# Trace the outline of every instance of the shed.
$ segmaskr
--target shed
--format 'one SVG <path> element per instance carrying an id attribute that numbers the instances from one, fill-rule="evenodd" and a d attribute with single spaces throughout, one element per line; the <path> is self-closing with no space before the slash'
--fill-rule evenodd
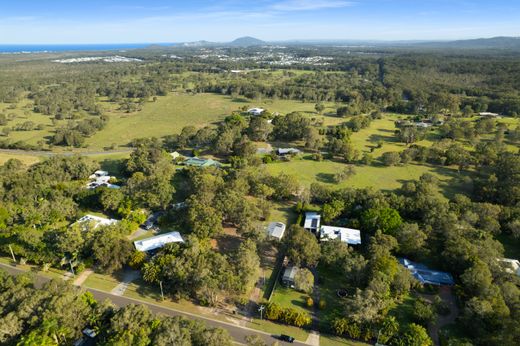
<path id="1" fill-rule="evenodd" d="M 321 216 L 316 212 L 306 212 L 305 215 L 304 227 L 305 229 L 314 233 L 317 233 L 320 228 Z"/>
<path id="2" fill-rule="evenodd" d="M 296 274 L 299 269 L 298 267 L 294 266 L 290 266 L 285 268 L 282 278 L 282 284 L 285 286 L 293 288 L 295 283 L 295 278 Z"/>
<path id="3" fill-rule="evenodd" d="M 278 222 L 272 222 L 268 225 L 267 229 L 269 237 L 275 238 L 276 239 L 281 240 L 284 234 L 286 229 L 286 225 L 284 223 Z"/>

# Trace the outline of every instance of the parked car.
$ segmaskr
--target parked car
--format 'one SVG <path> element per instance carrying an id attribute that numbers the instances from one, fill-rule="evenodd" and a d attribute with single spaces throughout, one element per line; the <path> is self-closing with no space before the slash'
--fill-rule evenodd
<path id="1" fill-rule="evenodd" d="M 280 336 L 280 340 L 283 341 L 290 343 L 293 343 L 295 339 L 294 337 L 288 335 L 282 334 Z"/>

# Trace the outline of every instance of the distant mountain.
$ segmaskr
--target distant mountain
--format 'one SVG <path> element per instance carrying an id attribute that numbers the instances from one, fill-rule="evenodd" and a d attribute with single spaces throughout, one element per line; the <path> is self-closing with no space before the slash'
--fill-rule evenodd
<path id="1" fill-rule="evenodd" d="M 266 42 L 256 38 L 247 36 L 245 37 L 240 37 L 229 43 L 230 46 L 243 47 L 255 46 L 264 45 L 266 44 Z"/>
<path id="2" fill-rule="evenodd" d="M 513 49 L 516 50 L 520 49 L 520 37 L 494 37 L 492 38 L 484 38 L 464 40 L 451 41 L 443 42 L 427 42 L 419 44 L 419 46 L 435 48 L 444 48 L 467 49 L 502 49 L 509 50 Z"/>

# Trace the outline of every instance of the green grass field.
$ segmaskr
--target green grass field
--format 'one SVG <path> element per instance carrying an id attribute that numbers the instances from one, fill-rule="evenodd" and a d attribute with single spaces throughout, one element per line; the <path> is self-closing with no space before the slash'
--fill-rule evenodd
<path id="1" fill-rule="evenodd" d="M 121 282 L 113 276 L 94 273 L 87 278 L 83 284 L 83 286 L 109 292 L 117 286 Z"/>
<path id="2" fill-rule="evenodd" d="M 276 287 L 271 299 L 271 302 L 276 303 L 283 307 L 289 308 L 293 308 L 299 311 L 310 313 L 306 305 L 307 294 L 294 290 L 296 289 L 287 288 L 279 284 Z"/>
<path id="3" fill-rule="evenodd" d="M 2 165 L 7 161 L 10 159 L 17 159 L 19 160 L 26 165 L 31 165 L 40 161 L 42 159 L 41 158 L 37 156 L 27 155 L 14 154 L 12 153 L 0 152 L 0 165 Z"/>
<path id="4" fill-rule="evenodd" d="M 306 341 L 308 337 L 309 333 L 303 329 L 299 328 L 271 322 L 267 320 L 253 319 L 252 322 L 248 322 L 246 326 L 250 328 L 270 333 L 274 336 L 278 336 L 282 334 L 290 335 L 299 341 Z"/>
<path id="5" fill-rule="evenodd" d="M 348 187 L 357 188 L 361 188 L 372 187 L 377 190 L 394 190 L 400 188 L 404 182 L 419 179 L 421 175 L 428 173 L 432 174 L 440 180 L 440 188 L 449 196 L 465 187 L 456 181 L 464 175 L 458 173 L 457 170 L 449 167 L 443 167 L 427 165 L 410 164 L 401 166 L 386 167 L 381 165 L 370 165 L 372 166 L 361 165 L 355 166 L 356 174 L 343 182 L 336 184 L 333 180 L 334 174 L 345 168 L 345 164 L 341 162 L 331 161 L 327 160 L 319 162 L 312 160 L 307 157 L 300 159 L 294 159 L 289 162 L 279 162 L 266 165 L 267 170 L 273 174 L 277 174 L 281 172 L 296 176 L 301 184 L 308 186 L 315 182 L 321 183 L 334 188 L 344 188 Z"/>
<path id="6" fill-rule="evenodd" d="M 367 346 L 372 344 L 365 343 L 363 342 L 350 340 L 334 336 L 320 334 L 320 345 L 323 346 Z"/>

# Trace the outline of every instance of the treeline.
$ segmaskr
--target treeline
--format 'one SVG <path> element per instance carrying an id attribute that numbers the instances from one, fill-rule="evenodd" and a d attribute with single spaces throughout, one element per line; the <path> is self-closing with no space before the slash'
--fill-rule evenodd
<path id="1" fill-rule="evenodd" d="M 210 328 L 202 322 L 178 317 L 155 316 L 145 305 L 130 305 L 120 308 L 113 305 L 108 301 L 97 302 L 90 293 L 60 281 L 52 281 L 45 284 L 40 289 L 35 288 L 32 278 L 28 275 L 13 277 L 0 270 L 0 344 L 5 345 L 31 346 L 35 345 L 70 345 L 84 337 L 81 332 L 87 328 L 95 332 L 96 336 L 93 341 L 97 344 L 108 345 L 169 345 L 176 344 L 200 346 L 215 345 L 213 346 L 232 345 L 233 342 L 227 331 L 219 328 Z"/>

